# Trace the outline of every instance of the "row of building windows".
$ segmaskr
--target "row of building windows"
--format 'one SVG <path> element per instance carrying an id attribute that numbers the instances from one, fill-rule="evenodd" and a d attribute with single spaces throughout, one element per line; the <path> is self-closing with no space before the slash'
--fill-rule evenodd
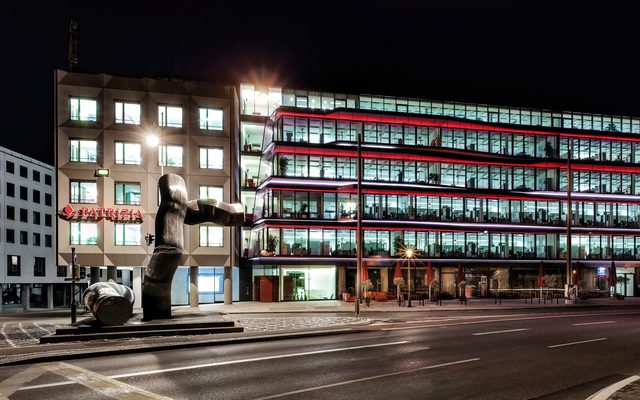
<path id="1" fill-rule="evenodd" d="M 15 174 L 15 164 L 12 162 L 7 160 L 5 163 L 6 172 L 8 173 Z M 20 176 L 28 179 L 28 167 L 20 165 Z M 41 177 L 40 176 L 40 172 L 34 169 L 32 172 L 32 180 L 36 182 L 40 182 Z M 45 174 L 45 184 L 51 186 L 52 184 L 52 176 L 48 174 Z"/>
<path id="2" fill-rule="evenodd" d="M 322 144 L 338 141 L 357 142 L 357 134 L 364 128 L 363 139 L 365 143 L 442 147 L 523 157 L 554 158 L 567 158 L 568 148 L 572 149 L 571 158 L 602 161 L 633 162 L 640 161 L 640 143 L 622 139 L 618 140 L 586 138 L 558 138 L 558 135 L 528 134 L 469 129 L 459 129 L 384 123 L 366 123 L 351 121 L 285 116 L 277 121 L 275 128 L 275 140 L 289 142 Z"/>
<path id="3" fill-rule="evenodd" d="M 10 205 L 6 205 L 6 220 L 15 220 L 16 216 L 15 207 Z M 19 212 L 19 221 L 29 223 L 28 214 L 28 210 L 20 207 Z M 37 211 L 32 211 L 32 223 L 36 225 L 41 225 L 41 213 Z M 51 227 L 52 225 L 52 214 L 45 214 L 44 225 Z"/>
<path id="4" fill-rule="evenodd" d="M 80 139 L 69 139 L 69 162 L 85 162 L 96 163 L 98 158 L 98 148 L 96 140 Z M 114 143 L 115 153 L 114 158 L 115 164 L 128 165 L 141 165 L 142 161 L 142 144 L 133 142 L 123 142 L 117 141 Z M 183 167 L 183 145 L 158 145 L 158 166 L 177 167 Z M 223 149 L 218 147 L 200 147 L 199 152 L 199 168 L 216 169 L 223 169 Z"/>
<path id="5" fill-rule="evenodd" d="M 501 223 L 517 223 L 562 226 L 566 225 L 567 206 L 564 201 L 519 200 L 440 196 L 388 195 L 364 194 L 363 218 L 377 220 L 406 220 L 452 222 Z M 276 219 L 304 219 L 337 220 L 343 218 L 356 218 L 357 208 L 357 195 L 348 193 L 291 191 L 270 190 L 263 193 L 256 204 L 256 215 Z M 640 205 L 636 204 L 593 202 L 574 202 L 572 206 L 573 225 L 580 226 L 639 228 L 640 224 Z"/>
<path id="6" fill-rule="evenodd" d="M 413 246 L 418 250 L 420 256 L 438 258 L 565 259 L 566 235 L 543 234 L 415 231 L 405 230 L 365 230 L 363 242 L 364 256 L 399 256 L 403 246 Z M 270 227 L 252 233 L 252 255 L 257 256 L 262 248 L 283 256 L 356 256 L 356 229 L 284 228 Z M 572 235 L 571 257 L 577 259 L 640 259 L 640 236 Z"/>
<path id="7" fill-rule="evenodd" d="M 98 225 L 94 223 L 79 222 L 77 223 L 72 222 L 70 225 L 70 245 L 96 245 L 98 242 Z M 134 224 L 114 224 L 115 237 L 114 238 L 114 245 L 119 246 L 139 246 L 141 243 L 141 226 Z M 223 227 L 210 225 L 201 225 L 199 228 L 199 245 L 202 247 L 221 247 L 224 245 L 223 236 Z"/>
<path id="8" fill-rule="evenodd" d="M 554 168 L 542 168 L 453 163 L 387 159 L 379 158 L 363 158 L 364 169 L 363 180 L 370 181 L 430 184 L 468 188 L 506 190 L 528 190 L 567 191 L 567 171 Z M 356 168 L 357 158 L 349 157 L 317 156 L 286 154 L 277 154 L 275 175 L 290 177 L 342 179 L 356 179 Z M 640 195 L 640 174 L 598 171 L 595 165 L 593 171 L 583 170 L 572 170 L 572 191 L 581 192 L 629 194 Z M 271 167 L 273 159 L 266 162 L 267 167 Z M 264 180 L 270 175 L 265 173 Z"/>
<path id="9" fill-rule="evenodd" d="M 29 232 L 20 230 L 19 233 L 19 244 L 24 245 L 29 245 Z M 15 230 L 6 228 L 6 243 L 16 243 Z M 41 234 L 34 232 L 32 235 L 32 240 L 31 245 L 36 246 L 41 246 Z M 52 235 L 46 234 L 44 236 L 44 247 L 52 247 Z"/>
<path id="10" fill-rule="evenodd" d="M 98 116 L 98 103 L 95 99 L 75 97 L 70 97 L 69 101 L 70 119 L 73 121 L 97 122 Z M 142 120 L 141 113 L 141 104 L 138 102 L 126 101 L 114 101 L 114 107 L 115 123 L 120 124 L 125 124 L 140 125 Z M 162 127 L 168 127 L 181 128 L 183 125 L 183 109 L 181 106 L 169 105 L 158 105 L 158 125 Z M 199 129 L 204 130 L 223 130 L 223 110 L 212 108 L 199 108 Z"/>
<path id="11" fill-rule="evenodd" d="M 274 96 L 269 97 L 269 112 L 259 114 L 268 116 L 280 104 L 286 106 L 317 109 L 352 108 L 357 109 L 450 117 L 492 123 L 498 123 L 586 130 L 605 131 L 633 133 L 640 133 L 640 119 L 620 116 L 613 116 L 589 113 L 573 112 L 556 112 L 518 107 L 503 107 L 483 104 L 437 101 L 386 96 L 361 95 L 357 96 L 331 93 L 324 93 L 295 90 L 281 89 L 281 102 Z M 243 109 L 245 114 L 254 114 L 259 110 L 268 110 L 262 105 L 267 101 L 263 96 L 258 96 L 255 100 L 255 106 Z M 272 88 L 268 92 L 277 93 L 278 89 Z M 249 86 L 244 97 L 249 98 Z"/>
<path id="12" fill-rule="evenodd" d="M 7 276 L 21 276 L 21 255 L 7 255 Z M 44 257 L 34 257 L 34 264 L 33 275 L 36 277 L 42 277 L 46 276 L 46 268 L 45 264 L 46 260 Z"/>
<path id="13" fill-rule="evenodd" d="M 70 180 L 70 203 L 95 204 L 98 202 L 98 189 L 97 182 L 93 180 Z M 115 205 L 142 205 L 142 197 L 141 184 L 138 182 L 115 182 L 114 186 L 115 190 Z M 199 199 L 215 199 L 223 201 L 223 188 L 219 186 L 199 186 Z"/>
<path id="14" fill-rule="evenodd" d="M 6 182 L 6 197 L 15 197 L 15 184 L 11 182 Z M 29 201 L 28 188 L 24 186 L 19 186 L 19 199 Z M 35 203 L 40 204 L 41 200 L 41 191 L 34 189 L 32 189 L 32 193 L 31 202 Z M 44 199 L 44 203 L 47 207 L 52 205 L 52 195 L 49 193 L 45 193 Z"/>

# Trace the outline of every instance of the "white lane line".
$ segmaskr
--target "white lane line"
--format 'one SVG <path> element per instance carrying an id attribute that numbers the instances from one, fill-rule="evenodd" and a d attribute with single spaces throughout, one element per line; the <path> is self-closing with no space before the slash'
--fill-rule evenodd
<path id="1" fill-rule="evenodd" d="M 27 331 L 23 328 L 23 324 L 21 323 L 19 323 L 18 326 L 20 330 L 30 338 L 33 340 L 37 341 L 38 339 L 33 336 Z"/>
<path id="2" fill-rule="evenodd" d="M 99 394 L 117 399 L 132 399 L 141 400 L 145 399 L 164 400 L 171 400 L 171 398 L 159 395 L 108 377 L 103 376 L 85 369 L 61 362 L 51 363 L 39 364 L 42 368 L 68 379 L 73 383 L 79 384 L 86 387 Z"/>
<path id="3" fill-rule="evenodd" d="M 53 331 L 51 331 L 41 326 L 37 323 L 34 323 L 35 326 L 41 330 L 47 333 L 47 334 L 51 334 L 55 332 Z"/>
<path id="4" fill-rule="evenodd" d="M 599 338 L 595 339 L 588 340 L 573 342 L 560 344 L 548 346 L 546 347 L 550 348 L 554 348 L 568 346 L 579 344 L 588 343 L 599 341 L 607 340 L 607 338 Z"/>
<path id="5" fill-rule="evenodd" d="M 469 359 L 463 360 L 440 364 L 407 370 L 400 371 L 372 376 L 324 385 L 303 389 L 287 392 L 277 394 L 253 399 L 254 400 L 265 400 L 289 396 L 296 394 L 304 393 L 319 390 L 340 386 L 383 378 L 412 373 L 425 370 L 433 369 L 476 361 L 480 361 L 480 358 Z"/>
<path id="6" fill-rule="evenodd" d="M 615 392 L 632 383 L 639 379 L 640 379 L 640 376 L 635 375 L 623 380 L 613 384 L 607 387 L 602 389 L 594 394 L 588 397 L 587 400 L 606 400 L 610 398 Z"/>
<path id="7" fill-rule="evenodd" d="M 408 343 L 411 341 L 405 340 L 396 342 L 357 346 L 341 348 L 295 353 L 253 358 L 224 361 L 212 363 L 202 364 L 171 368 L 153 370 L 122 374 L 109 376 L 109 378 L 116 379 L 165 373 L 221 366 L 246 363 L 304 356 L 339 352 L 371 348 L 399 345 Z M 58 382 L 56 383 L 27 386 L 20 390 L 27 390 L 66 385 L 72 382 Z"/>
<path id="8" fill-rule="evenodd" d="M 592 322 L 580 323 L 571 324 L 574 326 L 583 326 L 588 325 L 607 324 L 614 323 L 617 321 L 600 321 L 596 322 Z"/>
<path id="9" fill-rule="evenodd" d="M 525 331 L 532 330 L 529 328 L 520 328 L 518 329 L 502 330 L 498 331 L 484 332 L 473 333 L 472 335 L 476 336 L 485 335 L 497 334 L 515 332 Z"/>
<path id="10" fill-rule="evenodd" d="M 1 328 L 0 329 L 0 335 L 1 333 L 7 343 L 12 347 L 16 347 L 16 344 L 9 338 L 5 332 L 5 327 L 7 324 L 8 323 L 3 323 Z"/>

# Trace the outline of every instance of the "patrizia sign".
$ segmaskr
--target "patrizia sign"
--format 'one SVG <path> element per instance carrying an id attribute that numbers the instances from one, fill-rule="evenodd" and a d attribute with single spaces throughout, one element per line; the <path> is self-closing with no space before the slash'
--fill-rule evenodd
<path id="1" fill-rule="evenodd" d="M 143 223 L 143 216 L 140 210 L 135 210 L 131 208 L 116 208 L 88 207 L 81 207 L 79 211 L 74 210 L 69 203 L 58 213 L 59 218 L 67 221 L 88 222 L 96 222 L 104 219 L 118 223 Z"/>

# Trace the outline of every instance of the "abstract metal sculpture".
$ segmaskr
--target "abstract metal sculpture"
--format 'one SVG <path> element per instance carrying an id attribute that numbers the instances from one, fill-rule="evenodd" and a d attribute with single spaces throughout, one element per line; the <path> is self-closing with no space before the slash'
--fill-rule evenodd
<path id="1" fill-rule="evenodd" d="M 135 296 L 132 289 L 124 285 L 119 284 L 110 279 L 108 282 L 98 282 L 91 285 L 83 292 L 83 298 L 85 303 L 89 308 L 97 320 L 106 325 L 120 325 L 127 321 L 132 315 Z"/>
<path id="2" fill-rule="evenodd" d="M 144 320 L 163 319 L 171 319 L 171 285 L 174 274 L 183 257 L 183 224 L 192 225 L 209 222 L 224 226 L 241 226 L 244 221 L 244 210 L 241 203 L 230 204 L 212 199 L 196 200 L 188 201 L 185 181 L 181 176 L 173 174 L 167 174 L 160 177 L 158 184 L 160 195 L 160 204 L 155 221 L 155 230 L 156 246 L 145 272 L 142 296 L 143 316 Z"/>

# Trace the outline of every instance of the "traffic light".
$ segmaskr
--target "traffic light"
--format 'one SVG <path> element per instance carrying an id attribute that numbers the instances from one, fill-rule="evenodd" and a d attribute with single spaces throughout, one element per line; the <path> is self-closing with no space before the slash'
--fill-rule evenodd
<path id="1" fill-rule="evenodd" d="M 80 275 L 80 266 L 76 264 L 75 263 L 72 267 L 72 275 L 76 280 Z"/>
<path id="2" fill-rule="evenodd" d="M 80 271 L 79 275 L 80 279 L 85 279 L 86 277 L 86 267 L 80 267 Z"/>
<path id="3" fill-rule="evenodd" d="M 154 243 L 154 239 L 155 235 L 151 234 L 147 234 L 145 237 L 145 240 L 148 247 Z"/>

